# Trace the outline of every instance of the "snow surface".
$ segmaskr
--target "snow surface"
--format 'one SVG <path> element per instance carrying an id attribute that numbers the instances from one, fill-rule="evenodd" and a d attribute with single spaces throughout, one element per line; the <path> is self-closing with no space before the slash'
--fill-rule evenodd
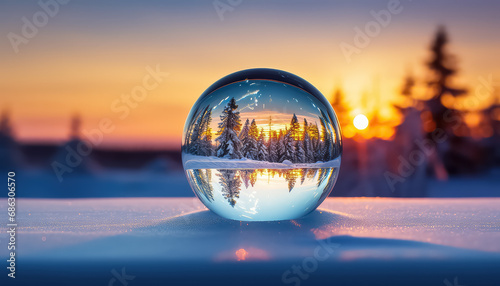
<path id="1" fill-rule="evenodd" d="M 500 281 L 500 198 L 448 199 L 328 198 L 317 211 L 299 220 L 275 222 L 242 222 L 226 220 L 207 211 L 196 198 L 115 198 L 111 199 L 18 199 L 18 228 L 17 239 L 18 277 L 14 285 L 55 282 L 59 285 L 112 285 L 116 272 L 136 276 L 128 285 L 176 285 L 180 283 L 223 285 L 282 285 L 284 275 L 294 265 L 303 266 L 310 270 L 306 279 L 300 279 L 301 285 L 445 285 L 492 285 L 498 285 Z M 7 256 L 6 216 L 2 216 L 0 228 L 0 260 L 4 262 Z M 6 213 L 6 199 L 1 199 L 0 213 Z M 292 271 L 285 278 L 298 277 Z"/>
<path id="2" fill-rule="evenodd" d="M 183 153 L 182 155 L 184 167 L 186 169 L 288 169 L 311 168 L 336 168 L 340 166 L 341 157 L 339 157 L 333 160 L 326 162 L 319 161 L 315 163 L 293 163 L 287 160 L 286 160 L 281 163 L 262 161 L 252 160 L 247 158 L 237 159 L 230 159 L 220 158 L 213 156 L 207 157 Z"/>

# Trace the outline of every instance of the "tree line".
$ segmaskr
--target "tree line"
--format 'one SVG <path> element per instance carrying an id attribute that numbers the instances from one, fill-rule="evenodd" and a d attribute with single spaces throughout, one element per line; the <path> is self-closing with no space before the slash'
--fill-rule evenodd
<path id="1" fill-rule="evenodd" d="M 291 192 L 299 181 L 301 186 L 307 180 L 310 182 L 316 180 L 316 186 L 319 187 L 325 180 L 329 180 L 323 193 L 322 197 L 326 195 L 333 185 L 336 180 L 330 180 L 330 178 L 334 171 L 329 168 L 311 168 L 303 169 L 267 169 L 251 170 L 247 169 L 243 170 L 231 169 L 217 169 L 215 174 L 218 178 L 217 182 L 221 187 L 221 194 L 233 208 L 236 204 L 242 189 L 242 183 L 246 189 L 253 188 L 257 180 L 258 174 L 262 175 L 266 171 L 272 179 L 277 175 L 285 180 L 287 185 L 288 191 Z M 194 169 L 187 172 L 188 176 L 194 183 L 199 195 L 203 195 L 209 202 L 214 202 L 214 192 L 213 185 L 215 178 L 212 178 L 212 169 Z"/>
<path id="2" fill-rule="evenodd" d="M 294 113 L 289 124 L 284 130 L 272 130 L 272 117 L 269 118 L 269 130 L 259 129 L 254 119 L 247 119 L 242 126 L 239 110 L 237 111 L 238 106 L 235 99 L 231 98 L 220 116 L 217 135 L 214 146 L 212 142 L 212 128 L 210 128 L 212 108 L 207 106 L 194 117 L 188 126 L 183 151 L 190 154 L 202 156 L 216 156 L 220 158 L 237 159 L 246 158 L 260 161 L 277 162 L 281 163 L 287 160 L 294 163 L 313 163 L 319 161 L 329 161 L 339 156 L 341 151 L 338 142 L 327 129 L 327 117 L 323 112 L 318 116 L 320 125 L 308 123 L 305 117 L 302 126 Z"/>

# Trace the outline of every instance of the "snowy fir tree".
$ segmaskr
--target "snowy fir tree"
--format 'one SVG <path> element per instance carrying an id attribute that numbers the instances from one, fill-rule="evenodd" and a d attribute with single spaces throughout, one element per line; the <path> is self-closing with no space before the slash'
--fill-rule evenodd
<path id="1" fill-rule="evenodd" d="M 427 84 L 432 98 L 422 101 L 425 110 L 431 113 L 432 120 L 424 120 L 424 129 L 427 130 L 427 138 L 434 143 L 434 147 L 437 152 L 436 158 L 440 158 L 442 162 L 435 161 L 432 166 L 436 171 L 436 175 L 441 178 L 446 178 L 445 171 L 438 171 L 443 163 L 447 170 L 453 172 L 461 168 L 473 170 L 472 164 L 468 163 L 463 154 L 464 146 L 469 144 L 466 139 L 454 133 L 460 128 L 460 122 L 465 122 L 463 112 L 455 109 L 451 109 L 443 104 L 443 98 L 450 95 L 454 98 L 466 96 L 467 90 L 463 88 L 458 87 L 453 84 L 453 79 L 457 72 L 457 58 L 446 50 L 449 40 L 448 35 L 444 27 L 439 27 L 437 33 L 431 46 L 431 57 L 427 65 L 429 72 L 426 77 L 428 80 Z M 433 138 L 434 134 L 434 130 L 444 130 L 447 134 L 448 140 L 439 146 Z"/>
<path id="2" fill-rule="evenodd" d="M 285 159 L 285 153 L 286 155 L 285 148 L 285 134 L 283 130 L 280 130 L 279 136 L 277 142 L 276 154 L 277 158 L 277 162 L 283 162 Z"/>
<path id="3" fill-rule="evenodd" d="M 311 139 L 311 143 L 313 152 L 313 160 L 314 162 L 321 161 L 320 154 L 321 156 L 321 144 L 320 140 L 319 129 L 317 123 L 313 124 L 315 125 L 309 124 L 309 134 Z"/>
<path id="4" fill-rule="evenodd" d="M 433 92 L 431 99 L 424 101 L 425 108 L 431 112 L 433 120 L 437 128 L 449 131 L 452 124 L 448 118 L 454 116 L 458 116 L 456 111 L 449 109 L 442 103 L 442 99 L 445 94 L 451 94 L 454 98 L 462 95 L 467 91 L 464 89 L 453 87 L 451 83 L 453 75 L 457 73 L 456 66 L 456 58 L 446 52 L 446 46 L 448 42 L 448 36 L 444 27 L 440 27 L 437 32 L 436 36 L 431 46 L 431 59 L 427 64 L 430 71 L 430 79 L 427 84 Z M 449 136 L 453 136 L 453 132 L 449 132 Z"/>
<path id="5" fill-rule="evenodd" d="M 204 114 L 201 125 L 202 135 L 199 146 L 199 154 L 203 156 L 212 156 L 214 152 L 212 144 L 212 128 L 210 127 L 211 119 L 212 121 L 211 114 L 212 110 L 208 109 Z"/>
<path id="6" fill-rule="evenodd" d="M 314 162 L 314 154 L 312 142 L 310 138 L 310 133 L 309 126 L 307 121 L 308 120 L 304 118 L 304 124 L 303 139 L 304 159 L 305 162 Z"/>
<path id="7" fill-rule="evenodd" d="M 236 203 L 236 198 L 239 198 L 239 194 L 241 189 L 241 182 L 240 177 L 237 170 L 218 170 L 220 173 L 216 175 L 219 177 L 219 182 L 222 188 L 222 192 L 224 197 L 229 203 L 233 208 Z"/>
<path id="8" fill-rule="evenodd" d="M 197 118 L 196 122 L 193 126 L 191 133 L 189 144 L 189 153 L 196 155 L 198 155 L 199 146 L 200 130 L 201 123 L 203 118 L 202 117 L 202 113 L 200 113 Z"/>
<path id="9" fill-rule="evenodd" d="M 300 129 L 300 125 L 297 118 L 296 114 L 293 114 L 293 116 L 291 120 L 289 132 L 290 132 L 290 135 L 293 140 L 300 140 L 301 138 Z"/>
<path id="10" fill-rule="evenodd" d="M 219 127 L 218 136 L 216 140 L 219 144 L 216 150 L 216 155 L 219 157 L 233 159 L 239 159 L 242 157 L 241 150 L 241 142 L 238 135 L 241 129 L 240 113 L 236 111 L 238 107 L 234 98 L 231 98 L 230 102 L 226 106 L 224 110 L 220 116 L 221 121 L 218 127 Z"/>
<path id="11" fill-rule="evenodd" d="M 275 162 L 281 163 L 286 160 L 295 163 L 313 163 L 319 161 L 328 161 L 338 156 L 335 138 L 329 134 L 327 117 L 323 112 L 318 118 L 321 125 L 321 132 L 319 132 L 318 123 L 311 124 L 304 118 L 303 128 L 299 122 L 297 115 L 293 114 L 289 125 L 285 125 L 283 129 L 272 130 L 272 117 L 269 118 L 269 130 L 267 134 L 262 125 L 257 125 L 256 119 L 247 118 L 243 127 L 235 100 L 231 98 L 220 116 L 218 127 L 217 138 L 213 141 L 212 122 L 212 109 L 209 105 L 198 111 L 197 115 L 191 120 L 192 124 L 188 128 L 184 146 L 182 150 L 191 154 L 201 156 L 216 156 L 221 158 L 234 159 L 247 158 L 253 160 Z"/>
<path id="12" fill-rule="evenodd" d="M 319 187 L 327 177 L 328 176 L 330 171 L 328 169 L 324 168 L 320 168 L 319 171 L 317 182 L 317 186 Z"/>
<path id="13" fill-rule="evenodd" d="M 184 140 L 184 144 L 181 149 L 182 149 L 182 151 L 187 153 L 191 153 L 191 147 L 190 149 L 191 143 L 191 138 L 193 130 L 196 126 L 196 124 L 195 123 L 198 118 L 198 116 L 191 116 L 190 119 L 188 126 L 188 128 L 185 134 Z M 199 114 L 199 110 L 197 108 L 194 112 L 194 114 Z"/>
<path id="14" fill-rule="evenodd" d="M 261 131 L 258 140 L 257 144 L 258 154 L 258 160 L 263 161 L 268 161 L 268 154 L 267 145 L 265 141 L 263 128 L 261 128 Z"/>
<path id="15" fill-rule="evenodd" d="M 296 170 L 289 170 L 285 171 L 284 177 L 288 184 L 289 193 L 290 192 L 291 192 L 294 187 L 296 183 L 297 177 L 298 179 L 298 174 L 294 171 Z"/>
<path id="16" fill-rule="evenodd" d="M 203 136 L 200 147 L 200 155 L 205 156 L 213 156 L 214 154 L 214 149 L 212 143 L 212 130 L 211 128 L 207 128 L 207 129 Z"/>
<path id="17" fill-rule="evenodd" d="M 246 119 L 246 121 L 239 135 L 240 140 L 243 142 L 244 138 L 246 138 L 248 135 L 250 126 L 250 122 L 249 119 Z"/>
<path id="18" fill-rule="evenodd" d="M 211 138 L 210 134 L 210 141 L 208 145 L 207 142 L 203 142 L 204 136 L 207 141 L 206 135 L 207 137 L 207 131 L 209 127 L 211 120 L 211 111 L 210 106 L 207 106 L 198 116 L 192 128 L 189 143 L 189 148 L 188 152 L 195 155 L 201 155 L 208 156 L 207 153 L 211 153 Z"/>
<path id="19" fill-rule="evenodd" d="M 305 169 L 299 169 L 300 171 L 300 182 L 302 186 L 304 182 L 306 178 L 306 176 L 308 171 Z"/>
<path id="20" fill-rule="evenodd" d="M 243 139 L 242 137 L 242 153 L 243 157 L 248 158 L 254 160 L 258 160 L 258 145 L 258 128 L 254 119 L 252 121 L 249 128 L 248 133 Z"/>
<path id="21" fill-rule="evenodd" d="M 295 156 L 294 164 L 295 163 L 305 163 L 305 153 L 302 140 L 295 140 L 294 142 L 295 152 L 294 150 Z"/>
<path id="22" fill-rule="evenodd" d="M 254 169 L 254 171 L 250 173 L 250 183 L 252 187 L 254 187 L 256 183 L 257 179 L 257 173 Z"/>
<path id="23" fill-rule="evenodd" d="M 279 157 L 278 150 L 278 139 L 277 132 L 272 130 L 271 135 L 269 140 L 268 149 L 269 161 L 272 162 L 278 162 Z"/>
<path id="24" fill-rule="evenodd" d="M 294 140 L 291 136 L 291 134 L 290 130 L 285 130 L 286 133 L 284 137 L 284 153 L 283 160 L 287 160 L 291 162 L 293 162 L 295 159 L 295 151 Z"/>
<path id="25" fill-rule="evenodd" d="M 255 172 L 255 170 L 241 170 L 239 171 L 240 177 L 241 179 L 244 184 L 246 189 L 248 189 L 250 181 L 250 177 L 253 172 Z"/>
<path id="26" fill-rule="evenodd" d="M 214 200 L 213 195 L 213 188 L 211 184 L 210 185 L 211 177 L 211 171 L 210 169 L 202 170 L 197 169 L 193 169 L 192 172 L 188 172 L 188 176 L 189 176 L 196 182 L 195 186 L 204 196 L 208 201 L 212 201 Z"/>
<path id="27" fill-rule="evenodd" d="M 330 160 L 332 156 L 332 146 L 331 137 L 328 132 L 327 125 L 327 123 L 325 119 L 325 115 L 322 111 L 321 114 L 323 114 L 319 117 L 321 125 L 321 134 L 322 144 L 320 152 L 321 154 L 321 160 L 325 162 Z"/>

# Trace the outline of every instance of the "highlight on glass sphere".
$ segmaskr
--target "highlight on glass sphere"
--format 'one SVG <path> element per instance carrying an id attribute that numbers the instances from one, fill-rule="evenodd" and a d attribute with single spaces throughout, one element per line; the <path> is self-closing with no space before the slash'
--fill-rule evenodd
<path id="1" fill-rule="evenodd" d="M 222 217 L 243 221 L 270 221 L 294 219 L 299 218 L 315 210 L 330 193 L 336 182 L 341 161 L 342 147 L 341 133 L 337 118 L 331 106 L 322 94 L 304 79 L 287 72 L 271 69 L 251 69 L 237 72 L 229 75 L 216 82 L 203 93 L 191 109 L 184 128 L 182 147 L 183 165 L 192 189 L 205 206 Z"/>

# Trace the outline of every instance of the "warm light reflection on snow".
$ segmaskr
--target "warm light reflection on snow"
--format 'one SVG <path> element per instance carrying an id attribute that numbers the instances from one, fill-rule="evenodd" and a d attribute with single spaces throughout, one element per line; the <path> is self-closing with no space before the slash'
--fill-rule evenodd
<path id="1" fill-rule="evenodd" d="M 215 256 L 213 260 L 217 262 L 226 261 L 261 261 L 270 260 L 271 256 L 268 251 L 250 246 L 245 246 L 235 250 L 227 251 L 223 251 L 219 253 Z"/>
<path id="2" fill-rule="evenodd" d="M 245 249 L 241 248 L 242 249 L 238 249 L 235 253 L 237 260 L 238 261 L 240 261 L 245 260 L 248 253 Z"/>

